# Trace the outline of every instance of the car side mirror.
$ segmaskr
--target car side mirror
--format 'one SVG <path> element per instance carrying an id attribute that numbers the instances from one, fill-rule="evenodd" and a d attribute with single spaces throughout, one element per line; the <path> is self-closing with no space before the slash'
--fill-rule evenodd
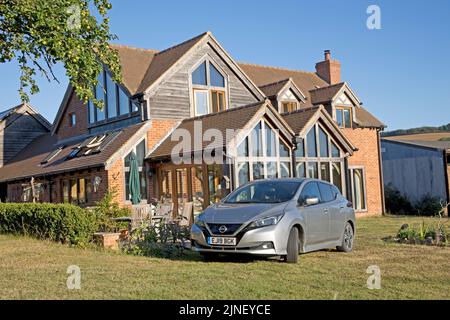
<path id="1" fill-rule="evenodd" d="M 311 198 L 307 198 L 305 202 L 306 205 L 309 206 L 315 205 L 319 203 L 319 199 L 317 197 L 313 197 Z"/>

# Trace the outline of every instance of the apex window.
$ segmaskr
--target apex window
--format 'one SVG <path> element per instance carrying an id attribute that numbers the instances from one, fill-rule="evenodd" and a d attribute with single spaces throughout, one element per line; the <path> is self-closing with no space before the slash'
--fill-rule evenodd
<path id="1" fill-rule="evenodd" d="M 214 113 L 226 110 L 226 81 L 225 77 L 211 61 L 206 60 L 193 71 L 191 76 L 192 80 L 193 92 L 194 112 L 195 116 L 204 115 L 210 113 Z"/>
<path id="2" fill-rule="evenodd" d="M 296 110 L 297 110 L 297 102 L 293 101 L 288 101 L 286 102 L 282 102 L 282 106 L 281 111 L 283 113 L 287 113 L 292 112 Z"/>

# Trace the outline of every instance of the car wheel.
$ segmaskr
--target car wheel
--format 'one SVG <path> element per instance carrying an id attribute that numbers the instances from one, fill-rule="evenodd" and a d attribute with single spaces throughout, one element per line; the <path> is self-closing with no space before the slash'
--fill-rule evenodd
<path id="1" fill-rule="evenodd" d="M 298 261 L 299 249 L 299 236 L 298 229 L 294 227 L 290 230 L 287 247 L 287 254 L 284 260 L 288 263 L 297 263 Z"/>
<path id="2" fill-rule="evenodd" d="M 348 222 L 347 222 L 344 228 L 343 238 L 342 241 L 342 245 L 337 247 L 337 250 L 344 252 L 351 252 L 353 248 L 354 234 L 353 229 L 350 223 Z"/>

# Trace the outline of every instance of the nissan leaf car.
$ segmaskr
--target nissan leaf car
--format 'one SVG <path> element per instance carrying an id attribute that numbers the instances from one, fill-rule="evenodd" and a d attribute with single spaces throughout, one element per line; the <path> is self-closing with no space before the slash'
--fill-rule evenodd
<path id="1" fill-rule="evenodd" d="M 199 252 L 207 258 L 217 254 L 245 254 L 270 257 L 282 257 L 286 262 L 293 263 L 298 262 L 298 254 L 328 248 L 336 248 L 340 251 L 349 252 L 353 249 L 355 229 L 355 214 L 351 203 L 342 195 L 337 187 L 327 182 L 314 179 L 268 179 L 251 182 L 235 190 L 220 202 L 209 207 L 201 214 L 197 218 L 191 229 L 191 238 L 192 250 Z"/>

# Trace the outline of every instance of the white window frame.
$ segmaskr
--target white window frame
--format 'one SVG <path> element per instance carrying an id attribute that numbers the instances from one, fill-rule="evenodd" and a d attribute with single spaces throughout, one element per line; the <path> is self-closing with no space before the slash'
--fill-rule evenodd
<path id="1" fill-rule="evenodd" d="M 367 196 L 366 177 L 366 171 L 364 166 L 350 166 L 348 167 L 350 182 L 351 189 L 350 191 L 352 196 L 352 200 L 353 206 L 356 212 L 367 212 L 368 210 Z M 363 209 L 357 209 L 354 200 L 355 200 L 354 177 L 354 171 L 356 170 L 361 170 L 362 174 L 363 186 L 364 190 L 363 199 L 364 197 L 365 208 Z"/>
<path id="2" fill-rule="evenodd" d="M 191 95 L 191 101 L 192 105 L 191 110 L 191 114 L 194 116 L 202 116 L 196 113 L 196 104 L 195 91 L 202 90 L 208 91 L 208 99 L 207 114 L 212 113 L 211 91 L 219 91 L 224 93 L 224 104 L 225 102 L 224 110 L 228 110 L 230 105 L 229 100 L 229 79 L 227 74 L 212 58 L 208 53 L 204 57 L 189 70 L 189 83 Z M 193 84 L 192 79 L 192 74 L 202 63 L 206 63 L 206 80 L 207 86 L 203 85 Z M 210 69 L 209 64 L 212 64 L 219 72 L 224 78 L 224 87 L 210 86 Z"/>

